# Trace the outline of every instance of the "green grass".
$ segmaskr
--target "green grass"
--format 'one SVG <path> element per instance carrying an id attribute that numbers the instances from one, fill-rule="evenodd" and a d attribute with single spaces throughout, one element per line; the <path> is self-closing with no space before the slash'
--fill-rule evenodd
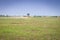
<path id="1" fill-rule="evenodd" d="M 39 17 L 41 18 L 37 17 L 33 18 L 32 16 L 32 18 L 22 19 L 16 19 L 8 18 L 4 17 L 6 18 L 1 17 L 0 20 L 0 40 L 60 40 L 60 18 L 56 18 L 48 17 L 47 18 L 41 17 L 43 18 Z"/>

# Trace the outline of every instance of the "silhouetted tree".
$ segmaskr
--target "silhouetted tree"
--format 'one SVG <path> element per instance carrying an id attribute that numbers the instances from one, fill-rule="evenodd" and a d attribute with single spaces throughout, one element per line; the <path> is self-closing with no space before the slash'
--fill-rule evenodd
<path id="1" fill-rule="evenodd" d="M 29 12 L 28 14 L 27 12 L 27 16 L 30 16 Z"/>

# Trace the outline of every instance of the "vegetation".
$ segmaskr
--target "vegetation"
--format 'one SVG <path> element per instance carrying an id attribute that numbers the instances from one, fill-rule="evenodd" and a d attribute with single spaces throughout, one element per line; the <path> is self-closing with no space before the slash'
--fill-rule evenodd
<path id="1" fill-rule="evenodd" d="M 0 17 L 8 17 L 8 15 L 0 15 Z"/>
<path id="2" fill-rule="evenodd" d="M 37 17 L 34 17 L 30 18 L 32 17 L 25 19 L 21 19 L 23 18 L 18 19 L 14 19 L 5 17 L 0 17 L 0 40 L 60 40 L 60 18 L 56 18 L 48 17 L 44 18 L 46 17 L 39 17 L 41 18 Z"/>
<path id="3" fill-rule="evenodd" d="M 28 18 L 30 15 L 28 12 L 27 14 Z"/>

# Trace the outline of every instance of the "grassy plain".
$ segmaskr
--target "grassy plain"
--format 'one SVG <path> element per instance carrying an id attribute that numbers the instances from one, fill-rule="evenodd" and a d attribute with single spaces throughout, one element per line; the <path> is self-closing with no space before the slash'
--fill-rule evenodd
<path id="1" fill-rule="evenodd" d="M 32 17 L 24 19 L 26 18 L 22 19 L 24 18 L 17 18 L 19 19 L 13 18 L 11 18 L 7 17 L 9 18 L 5 17 L 0 17 L 0 40 L 60 40 L 60 18 L 48 17 Z"/>

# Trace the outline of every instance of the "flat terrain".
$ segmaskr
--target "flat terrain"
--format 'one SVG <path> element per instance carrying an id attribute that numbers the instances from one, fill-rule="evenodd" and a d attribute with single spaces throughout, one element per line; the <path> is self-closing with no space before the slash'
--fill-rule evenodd
<path id="1" fill-rule="evenodd" d="M 50 17 L 31 17 L 24 19 L 26 18 L 17 18 L 19 19 L 13 18 L 11 18 L 7 17 L 9 18 L 5 17 L 0 17 L 0 40 L 60 40 L 60 18 Z"/>

